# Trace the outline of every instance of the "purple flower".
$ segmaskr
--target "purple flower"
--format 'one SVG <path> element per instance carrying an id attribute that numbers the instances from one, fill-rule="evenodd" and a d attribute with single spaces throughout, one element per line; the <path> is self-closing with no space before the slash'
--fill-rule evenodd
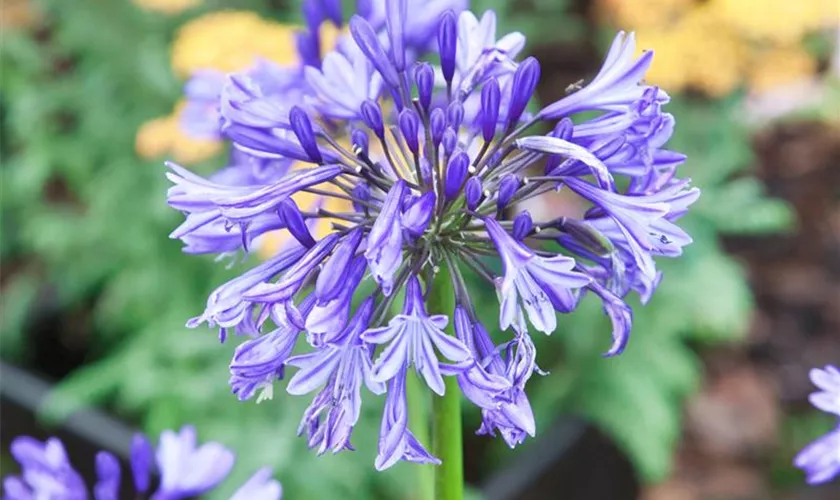
<path id="1" fill-rule="evenodd" d="M 258 402 L 273 397 L 273 381 L 283 378 L 285 364 L 291 355 L 302 329 L 296 325 L 288 323 L 258 337 L 245 341 L 237 347 L 230 365 L 231 376 L 229 382 L 232 392 L 241 400 L 250 399 L 259 388 L 263 391 L 257 398 Z M 299 312 L 304 317 L 308 317 L 315 303 L 314 296 L 308 296 L 299 307 Z"/>
<path id="2" fill-rule="evenodd" d="M 98 481 L 94 488 L 94 497 L 98 500 L 116 500 L 118 497 L 121 471 L 119 462 L 113 454 L 101 450 L 96 456 L 95 461 L 95 465 Z"/>
<path id="3" fill-rule="evenodd" d="M 836 429 L 821 437 L 808 445 L 799 452 L 794 459 L 794 465 L 806 472 L 808 484 L 820 484 L 828 482 L 840 475 L 840 423 Z"/>
<path id="4" fill-rule="evenodd" d="M 423 464 L 427 463 L 440 464 L 439 460 L 428 452 L 417 440 L 408 428 L 408 410 L 406 400 L 406 366 L 401 369 L 389 383 L 379 438 L 379 450 L 375 462 L 376 469 L 380 471 L 389 468 L 401 460 Z"/>
<path id="5" fill-rule="evenodd" d="M 536 350 L 528 334 L 521 334 L 502 348 L 505 353 L 504 359 L 499 352 L 487 353 L 492 357 L 487 363 L 489 373 L 504 377 L 510 384 L 510 388 L 497 397 L 500 403 L 496 409 L 482 409 L 482 424 L 476 434 L 495 436 L 497 431 L 511 448 L 523 442 L 527 436 L 535 436 L 536 426 L 530 403 L 524 389 L 536 367 L 535 362 Z"/>
<path id="6" fill-rule="evenodd" d="M 311 66 L 305 68 L 306 80 L 314 92 L 314 96 L 307 101 L 325 116 L 336 119 L 356 119 L 360 117 L 360 105 L 368 99 L 375 101 L 381 92 L 382 84 L 382 79 L 379 73 L 375 73 L 373 67 L 367 59 L 360 55 L 351 60 L 339 53 L 333 52 L 325 56 L 320 70 Z"/>
<path id="7" fill-rule="evenodd" d="M 306 3 L 307 36 L 300 37 L 310 67 L 281 70 L 271 65 L 228 76 L 220 92 L 221 133 L 248 162 L 266 168 L 231 168 L 207 180 L 173 165 L 168 201 L 187 218 L 172 236 L 184 240 L 187 252 L 228 256 L 256 242 L 268 231 L 287 231 L 296 242 L 212 293 L 205 312 L 189 326 L 202 322 L 251 337 L 238 348 L 231 364 L 231 387 L 240 399 L 271 397 L 272 384 L 283 377 L 286 364 L 300 367 L 287 388 L 293 395 L 317 391 L 299 429 L 318 452 L 346 450 L 360 410 L 362 383 L 389 385 L 376 465 L 381 470 L 400 460 L 437 462 L 406 428 L 405 375 L 412 364 L 432 392 L 444 394 L 444 376 L 456 377 L 461 392 L 483 410 L 482 434 L 500 435 L 511 447 L 534 433 L 536 425 L 524 387 L 537 365 L 529 328 L 549 334 L 557 328 L 557 314 L 572 312 L 586 291 L 600 301 L 613 326 L 608 356 L 620 354 L 629 341 L 633 315 L 627 296 L 635 292 L 646 303 L 663 277 L 655 262 L 660 257 L 677 258 L 692 237 L 677 225 L 700 193 L 676 173 L 685 155 L 664 149 L 677 121 L 663 110 L 668 98 L 662 90 L 641 84 L 653 54 L 635 58 L 633 36 L 618 35 L 600 73 L 588 86 L 532 114 L 526 111 L 541 76 L 537 59 L 517 60 L 526 40 L 521 33 L 497 34 L 496 14 L 489 10 L 479 18 L 463 9 L 463 0 L 361 2 L 334 51 L 322 58 L 311 36 L 326 19 L 340 20 L 335 1 Z M 584 215 L 561 214 L 539 220 L 516 205 L 563 186 L 592 204 Z M 484 287 L 495 286 L 499 299 L 499 325 L 486 326 L 504 336 L 497 346 L 475 316 L 465 272 L 468 267 Z M 436 286 L 451 288 L 457 300 L 453 310 L 438 310 Z M 541 120 L 550 134 L 528 135 L 527 128 Z M 395 299 L 405 293 L 402 312 L 393 312 Z M 434 284 L 442 268 L 450 283 Z M 313 196 L 320 197 L 314 208 L 300 200 Z M 544 175 L 533 175 L 536 166 L 544 164 Z M 443 331 L 452 321 L 456 335 Z"/>
<path id="8" fill-rule="evenodd" d="M 149 479 L 150 469 L 153 453 L 152 445 L 144 435 L 138 433 L 134 435 L 131 443 L 130 456 L 131 467 L 135 490 L 141 493 L 145 493 L 149 487 Z"/>
<path id="9" fill-rule="evenodd" d="M 300 68 L 287 68 L 279 66 L 270 61 L 259 59 L 252 67 L 234 76 L 238 81 L 247 82 L 247 93 L 241 87 L 229 85 L 228 75 L 216 70 L 203 70 L 195 72 L 185 84 L 184 95 L 186 102 L 181 115 L 181 127 L 187 134 L 200 139 L 220 139 L 224 137 L 223 129 L 237 120 L 238 111 L 230 106 L 230 99 L 235 96 L 242 97 L 253 92 L 263 97 L 275 95 L 289 97 L 303 92 L 304 83 Z"/>
<path id="10" fill-rule="evenodd" d="M 382 394 L 386 387 L 372 377 L 371 347 L 362 340 L 362 334 L 369 324 L 373 310 L 373 302 L 369 299 L 362 304 L 354 317 L 343 331 L 313 352 L 288 359 L 287 363 L 300 369 L 291 379 L 287 389 L 290 394 L 297 395 L 308 394 L 319 387 L 323 387 L 305 413 L 297 433 L 307 432 L 309 448 L 318 448 L 319 455 L 330 449 L 335 453 L 347 449 L 353 449 L 350 443 L 351 432 L 358 420 L 361 409 L 361 387 L 363 382 L 373 394 Z"/>
<path id="11" fill-rule="evenodd" d="M 403 37 L 405 42 L 407 54 L 411 60 L 418 55 L 434 48 L 438 25 L 441 14 L 449 10 L 453 11 L 456 15 L 468 7 L 468 0 L 431 0 L 424 2 L 416 2 L 408 0 L 406 4 L 405 24 Z M 388 0 L 380 1 L 372 2 L 373 9 L 367 17 L 372 26 L 380 29 L 386 22 Z"/>
<path id="12" fill-rule="evenodd" d="M 605 356 L 612 356 L 621 353 L 627 344 L 632 326 L 633 316 L 632 309 L 622 300 L 608 289 L 597 282 L 593 281 L 588 286 L 602 301 L 605 312 L 612 322 L 613 328 L 613 343 L 611 347 L 605 354 Z"/>
<path id="13" fill-rule="evenodd" d="M 181 115 L 181 128 L 190 135 L 198 139 L 208 139 L 219 140 L 221 131 L 220 98 L 225 84 L 225 74 L 215 70 L 203 70 L 193 74 L 186 84 L 184 89 L 186 104 Z"/>
<path id="14" fill-rule="evenodd" d="M 315 346 L 321 345 L 340 333 L 347 322 L 350 312 L 353 295 L 356 289 L 361 282 L 367 266 L 362 256 L 356 256 L 346 269 L 346 273 L 337 275 L 344 277 L 340 290 L 336 296 L 329 299 L 321 299 L 306 318 L 305 327 L 308 334 L 310 343 Z"/>
<path id="15" fill-rule="evenodd" d="M 515 240 L 494 219 L 486 219 L 485 223 L 489 234 L 501 257 L 504 269 L 504 278 L 499 281 L 497 286 L 501 304 L 500 311 L 500 327 L 505 330 L 512 325 L 520 332 L 527 331 L 521 309 L 523 307 L 530 321 L 536 329 L 550 335 L 556 328 L 556 311 L 567 312 L 575 307 L 577 300 L 575 289 L 588 285 L 591 279 L 584 274 L 573 270 L 575 266 L 574 259 L 559 255 L 548 258 L 537 256 L 525 245 Z"/>
<path id="16" fill-rule="evenodd" d="M 653 51 L 648 51 L 635 59 L 635 37 L 633 33 L 627 34 L 621 32 L 615 38 L 599 73 L 587 86 L 560 100 L 545 107 L 538 115 L 544 118 L 558 118 L 586 110 L 620 111 L 640 98 L 649 87 L 640 84 L 653 59 Z M 669 98 L 667 94 L 660 90 L 656 101 L 662 103 L 668 102 Z"/>
<path id="17" fill-rule="evenodd" d="M 462 12 L 458 20 L 457 70 L 460 76 L 459 85 L 462 91 L 472 90 L 473 86 L 484 78 L 500 72 L 512 73 L 517 68 L 514 59 L 525 46 L 525 38 L 522 34 L 517 32 L 506 34 L 500 39 L 496 40 L 496 14 L 491 10 L 487 10 L 479 21 L 472 12 L 466 11 Z"/>
<path id="18" fill-rule="evenodd" d="M 394 65 L 393 61 L 388 57 L 373 28 L 366 20 L 358 16 L 353 16 L 350 21 L 349 25 L 351 34 L 359 50 L 373 66 L 388 86 L 394 88 L 399 86 L 399 78 L 397 69 Z"/>
<path id="19" fill-rule="evenodd" d="M 246 298 L 246 294 L 262 283 L 266 282 L 291 267 L 304 255 L 305 251 L 303 247 L 298 246 L 281 253 L 216 289 L 208 299 L 206 309 L 202 315 L 192 319 L 186 325 L 193 328 L 206 321 L 211 326 L 220 326 L 223 342 L 227 329 L 233 327 L 242 332 L 252 334 L 258 332 L 259 324 L 253 325 L 254 315 L 258 306 L 255 301 L 251 301 Z"/>
<path id="20" fill-rule="evenodd" d="M 810 371 L 810 379 L 821 391 L 812 393 L 809 397 L 811 404 L 822 411 L 840 416 L 840 369 L 833 365 L 826 365 L 823 369 L 815 368 Z"/>
<path id="21" fill-rule="evenodd" d="M 189 214 L 210 212 L 214 215 L 218 214 L 231 223 L 247 224 L 264 213 L 274 210 L 294 193 L 332 179 L 339 175 L 342 169 L 337 165 L 326 165 L 322 167 L 296 171 L 278 181 L 263 185 L 241 186 L 231 186 L 211 182 L 189 172 L 176 164 L 167 164 L 174 171 L 166 175 L 176 185 L 169 189 L 168 198 L 170 206 Z"/>
<path id="22" fill-rule="evenodd" d="M 475 361 L 469 368 L 457 374 L 457 380 L 461 390 L 467 398 L 482 409 L 493 410 L 499 409 L 503 401 L 503 395 L 512 387 L 510 382 L 499 370 L 495 348 L 487 332 L 480 323 L 471 319 L 463 307 L 459 305 L 454 312 L 454 328 L 458 339 L 469 349 Z"/>
<path id="23" fill-rule="evenodd" d="M 227 477 L 234 463 L 234 454 L 218 442 L 209 442 L 196 447 L 196 433 L 192 426 L 184 426 L 178 434 L 169 430 L 162 432 L 156 454 L 158 470 L 161 476 L 160 486 L 150 497 L 156 500 L 179 500 L 209 492 Z M 21 476 L 7 476 L 4 480 L 5 498 L 12 500 L 46 499 L 83 500 L 89 498 L 87 486 L 70 463 L 61 442 L 56 438 L 50 438 L 44 443 L 26 435 L 14 439 L 11 445 L 11 453 L 21 466 Z M 102 451 L 97 454 L 95 465 L 97 481 L 93 489 L 93 497 L 99 500 L 118 499 L 121 472 L 119 462 L 113 454 Z M 259 471 L 234 494 L 233 499 L 280 500 L 282 491 L 279 482 L 270 478 L 271 470 L 265 467 Z M 148 478 L 152 449 L 145 437 L 136 434 L 131 444 L 131 459 L 135 489 L 139 498 L 144 498 L 149 486 Z"/>
<path id="24" fill-rule="evenodd" d="M 156 460 L 161 476 L 160 488 L 153 497 L 160 500 L 195 496 L 213 489 L 229 474 L 235 461 L 234 453 L 215 441 L 196 447 L 196 430 L 190 426 L 184 426 L 178 434 L 169 430 L 162 432 L 156 454 Z"/>
<path id="25" fill-rule="evenodd" d="M 282 495 L 282 488 L 281 483 L 271 477 L 272 472 L 270 468 L 265 467 L 260 469 L 239 488 L 234 493 L 230 500 L 279 500 Z"/>
<path id="26" fill-rule="evenodd" d="M 819 438 L 802 449 L 794 459 L 794 465 L 805 472 L 808 484 L 819 484 L 829 482 L 840 474 L 840 420 L 836 429 Z M 817 408 L 828 413 L 840 416 L 840 370 L 835 366 L 830 364 L 822 368 L 815 368 L 811 370 L 810 375 L 811 381 L 821 390 L 811 394 L 808 399 Z"/>
<path id="27" fill-rule="evenodd" d="M 286 271 L 278 281 L 271 283 L 263 282 L 259 283 L 243 294 L 244 300 L 258 304 L 265 304 L 270 310 L 273 320 L 281 326 L 291 323 L 300 326 L 304 324 L 304 317 L 294 305 L 293 298 L 303 286 L 306 280 L 314 270 L 329 255 L 339 239 L 339 235 L 334 233 L 327 236 L 310 249 Z"/>
<path id="28" fill-rule="evenodd" d="M 413 364 L 417 372 L 423 376 L 428 386 L 437 394 L 443 395 L 445 390 L 438 359 L 434 352 L 433 346 L 446 358 L 459 365 L 468 366 L 472 360 L 471 354 L 464 344 L 454 337 L 447 335 L 443 330 L 448 323 L 448 318 L 444 315 L 427 316 L 420 284 L 415 276 L 408 279 L 403 313 L 392 318 L 387 327 L 375 328 L 363 333 L 363 339 L 373 344 L 388 344 L 377 359 L 374 365 L 373 379 L 380 382 L 385 382 L 397 376 L 403 367 Z"/>
<path id="29" fill-rule="evenodd" d="M 405 181 L 398 180 L 388 192 L 382 205 L 381 211 L 370 230 L 368 238 L 368 246 L 365 254 L 372 274 L 382 288 L 385 295 L 391 295 L 394 274 L 402 263 L 403 241 L 400 221 L 401 217 L 400 210 L 406 190 Z"/>
<path id="30" fill-rule="evenodd" d="M 71 500 L 87 498 L 86 487 L 80 475 L 71 465 L 61 442 L 56 438 L 50 438 L 44 443 L 25 435 L 14 439 L 11 445 L 11 454 L 21 466 L 22 471 L 21 476 L 9 476 L 4 479 L 5 492 L 12 500 L 35 498 L 59 498 Z"/>

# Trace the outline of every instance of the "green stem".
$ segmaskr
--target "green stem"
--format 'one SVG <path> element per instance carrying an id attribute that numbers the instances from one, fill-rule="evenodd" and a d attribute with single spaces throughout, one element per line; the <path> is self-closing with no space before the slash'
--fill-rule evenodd
<path id="1" fill-rule="evenodd" d="M 425 384 L 417 377 L 408 372 L 407 377 L 407 394 L 409 409 L 409 426 L 420 443 L 429 443 L 429 423 L 428 393 Z M 418 500 L 434 500 L 434 466 L 429 464 L 415 464 L 416 470 L 416 495 L 412 497 Z"/>
<path id="2" fill-rule="evenodd" d="M 464 491 L 463 470 L 462 426 L 460 402 L 460 391 L 455 377 L 445 377 L 445 392 L 444 397 L 433 397 L 433 439 L 433 454 L 441 460 L 441 465 L 437 467 L 435 481 L 435 500 L 462 500 Z M 429 314 L 447 314 L 451 319 L 455 303 L 454 292 L 446 262 L 440 261 L 440 270 L 436 275 L 427 298 Z M 452 321 L 446 330 L 452 335 Z"/>

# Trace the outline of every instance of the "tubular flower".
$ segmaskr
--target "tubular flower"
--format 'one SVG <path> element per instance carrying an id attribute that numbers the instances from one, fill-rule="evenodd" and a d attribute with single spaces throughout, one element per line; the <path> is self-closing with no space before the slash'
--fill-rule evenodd
<path id="1" fill-rule="evenodd" d="M 364 395 L 387 393 L 375 467 L 382 470 L 401 460 L 438 464 L 407 427 L 406 377 L 411 366 L 433 393 L 444 394 L 444 377 L 455 377 L 465 396 L 483 410 L 479 434 L 501 435 L 511 447 L 537 432 L 525 385 L 537 367 L 532 331 L 551 334 L 587 291 L 601 302 L 614 327 L 607 356 L 618 355 L 628 343 L 633 312 L 624 300 L 633 291 L 647 301 L 661 279 L 653 257 L 676 257 L 692 239 L 675 224 L 700 193 L 675 175 L 685 156 L 662 148 L 674 129 L 674 117 L 661 111 L 668 94 L 641 83 L 653 53 L 636 58 L 633 35 L 618 34 L 601 71 L 589 85 L 531 115 L 524 112 L 540 77 L 536 59 L 516 60 L 526 40 L 521 34 L 496 35 L 495 13 L 438 12 L 430 43 L 416 45 L 405 0 L 388 0 L 377 18 L 358 14 L 349 20 L 349 34 L 318 66 L 306 67 L 306 84 L 286 99 L 273 80 L 244 73 L 229 75 L 220 99 L 221 134 L 257 163 L 303 165 L 238 183 L 203 178 L 171 164 L 169 203 L 188 218 L 172 235 L 186 242 L 188 251 L 229 254 L 270 228 L 286 231 L 294 240 L 274 256 L 214 291 L 203 314 L 188 323 L 192 327 L 204 322 L 248 339 L 237 349 L 231 367 L 231 389 L 241 399 L 249 399 L 261 388 L 263 398 L 288 367 L 297 368 L 286 389 L 295 396 L 319 390 L 299 427 L 319 453 L 349 449 Z M 535 222 L 527 212 L 509 219 L 505 208 L 564 186 L 593 203 L 583 218 L 565 216 Z M 490 329 L 508 337 L 497 344 L 479 321 L 466 282 L 477 279 L 498 290 L 499 324 Z M 456 299 L 453 310 L 429 310 L 429 300 L 441 292 L 436 274 L 444 267 Z M 344 209 L 305 208 L 292 202 L 303 193 L 344 202 Z M 526 133 L 539 120 L 555 127 L 547 136 Z M 328 220 L 329 232 L 313 235 L 306 228 Z M 430 44 L 439 68 L 422 60 Z M 545 176 L 527 175 L 536 164 L 546 164 Z M 296 342 L 305 352 L 293 354 Z"/>
<path id="2" fill-rule="evenodd" d="M 196 430 L 191 426 L 185 426 L 177 433 L 170 430 L 162 432 L 156 453 L 144 435 L 137 434 L 132 441 L 130 461 L 135 499 L 148 498 L 154 500 L 175 500 L 191 498 L 213 490 L 229 475 L 235 461 L 234 453 L 215 441 L 196 446 Z M 89 498 L 88 488 L 71 463 L 60 440 L 51 437 L 43 443 L 26 435 L 12 440 L 11 453 L 23 470 L 19 476 L 7 476 L 4 480 L 5 498 L 11 500 L 49 499 L 84 500 Z M 95 466 L 97 481 L 93 488 L 93 498 L 100 500 L 116 500 L 119 496 L 121 477 L 120 463 L 114 455 L 101 450 L 96 456 Z M 271 469 L 263 467 L 234 493 L 231 499 L 268 500 L 280 500 L 282 492 L 281 483 L 271 478 Z M 153 455 L 161 481 L 156 491 L 150 488 Z"/>
<path id="3" fill-rule="evenodd" d="M 829 482 L 840 474 L 840 419 L 834 430 L 812 442 L 800 451 L 794 459 L 794 465 L 805 472 L 808 484 L 819 484 Z M 809 400 L 815 407 L 823 411 L 840 417 L 840 369 L 832 365 L 827 365 L 824 369 L 816 368 L 812 369 L 810 373 L 811 380 L 821 391 L 810 394 Z"/>

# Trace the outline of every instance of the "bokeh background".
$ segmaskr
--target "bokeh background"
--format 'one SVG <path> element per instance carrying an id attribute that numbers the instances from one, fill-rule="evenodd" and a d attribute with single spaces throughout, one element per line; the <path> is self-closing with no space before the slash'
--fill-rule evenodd
<path id="1" fill-rule="evenodd" d="M 790 460 L 801 446 L 831 428 L 833 421 L 808 407 L 808 368 L 840 360 L 840 9 L 837 0 L 475 0 L 472 10 L 496 9 L 501 31 L 522 30 L 542 65 L 540 100 L 557 99 L 569 85 L 592 76 L 615 29 L 636 30 L 640 48 L 657 51 L 648 81 L 670 91 L 677 128 L 671 147 L 689 154 L 684 170 L 704 192 L 683 223 L 695 240 L 680 259 L 661 263 L 666 279 L 650 304 L 637 308 L 633 338 L 627 351 L 616 359 L 602 359 L 606 321 L 596 304 L 587 302 L 550 337 L 540 338 L 538 364 L 551 375 L 532 379 L 529 388 L 538 424 L 538 437 L 511 451 L 502 442 L 472 436 L 480 417 L 470 408 L 465 421 L 466 473 L 473 495 L 494 499 L 697 500 L 840 499 L 839 487 L 808 488 Z M 294 434 L 306 399 L 279 396 L 260 405 L 238 402 L 229 392 L 227 367 L 234 345 L 219 345 L 214 331 L 185 329 L 184 320 L 201 312 L 208 292 L 236 272 L 209 259 L 187 257 L 167 235 L 182 216 L 166 206 L 163 159 L 174 159 L 206 173 L 225 163 L 222 144 L 185 137 L 178 127 L 181 86 L 193 71 L 206 68 L 234 71 L 248 66 L 255 56 L 288 62 L 300 4 L 291 0 L 1 0 L 0 5 L 0 144 L 2 148 L 0 323 L 2 449 L 15 434 L 61 435 L 79 464 L 92 464 L 93 451 L 103 446 L 125 455 L 133 428 L 152 433 L 194 422 L 203 440 L 221 440 L 239 453 L 233 486 L 261 465 L 272 464 L 288 498 L 412 498 L 416 465 L 401 464 L 384 474 L 372 469 L 381 408 L 369 404 L 353 437 L 359 451 L 317 459 Z M 531 212 L 574 210 L 576 201 L 557 196 L 529 205 Z M 496 315 L 493 291 L 475 291 L 486 294 L 487 316 Z M 3 475 L 15 467 L 4 454 Z"/>

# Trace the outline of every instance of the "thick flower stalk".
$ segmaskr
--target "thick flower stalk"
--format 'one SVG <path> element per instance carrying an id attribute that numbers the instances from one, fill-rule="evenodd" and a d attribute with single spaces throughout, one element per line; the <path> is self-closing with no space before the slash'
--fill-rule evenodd
<path id="1" fill-rule="evenodd" d="M 675 224 L 700 193 L 675 174 L 685 156 L 663 148 L 674 128 L 674 117 L 662 111 L 668 94 L 641 82 L 654 54 L 646 52 L 637 58 L 633 34 L 618 34 L 598 75 L 586 86 L 532 113 L 527 110 L 541 74 L 535 58 L 517 59 L 526 41 L 520 32 L 497 37 L 495 13 L 422 12 L 428 25 L 418 28 L 414 2 L 391 0 L 383 3 L 380 22 L 369 12 L 350 18 L 349 35 L 322 59 L 303 68 L 303 84 L 288 94 L 272 73 L 250 72 L 227 75 L 218 101 L 219 131 L 256 170 L 205 179 L 171 163 L 169 203 L 188 217 L 173 235 L 185 241 L 187 252 L 227 254 L 245 249 L 268 230 L 286 230 L 294 240 L 269 259 L 212 292 L 203 314 L 189 323 L 220 327 L 222 341 L 231 333 L 246 338 L 233 355 L 230 384 L 239 399 L 272 397 L 274 383 L 295 367 L 287 392 L 316 395 L 299 427 L 317 453 L 352 449 L 351 436 L 365 393 L 386 395 L 376 467 L 383 470 L 400 460 L 439 463 L 409 428 L 406 378 L 412 368 L 432 393 L 449 396 L 455 386 L 483 411 L 479 434 L 500 435 L 512 448 L 537 432 L 525 386 L 537 368 L 532 334 L 551 334 L 587 292 L 599 299 L 612 322 L 612 340 L 605 355 L 618 355 L 628 343 L 633 315 L 624 298 L 635 292 L 648 301 L 661 279 L 653 257 L 676 257 L 692 239 Z M 527 212 L 511 217 L 511 206 L 558 189 L 568 189 L 592 204 L 584 215 L 560 214 L 549 220 L 533 220 Z M 471 278 L 497 290 L 499 305 L 498 324 L 481 324 L 467 283 Z M 454 304 L 440 312 L 437 285 L 454 291 Z M 294 200 L 303 193 L 321 197 L 322 205 L 304 208 Z M 549 134 L 528 132 L 538 123 L 548 124 Z M 327 235 L 313 234 L 312 228 L 327 223 Z M 423 60 L 430 49 L 439 66 Z M 328 208 L 329 200 L 342 202 L 341 210 Z M 306 345 L 306 352 L 293 354 L 296 345 Z M 436 284 L 440 272 L 449 282 Z"/>
<path id="2" fill-rule="evenodd" d="M 210 442 L 197 446 L 195 428 L 186 425 L 177 433 L 167 430 L 162 433 L 156 451 L 142 434 L 136 434 L 131 444 L 131 476 L 136 499 L 171 500 L 192 498 L 215 489 L 229 474 L 235 462 L 234 453 L 217 442 Z M 120 498 L 121 469 L 118 459 L 111 453 L 102 451 L 97 454 L 95 468 L 98 480 L 91 491 L 70 462 L 62 443 L 56 438 L 50 438 L 43 442 L 28 436 L 14 438 L 11 444 L 11 454 L 21 466 L 21 474 L 4 477 L 4 499 L 15 500 L 47 499 L 54 500 L 83 500 L 90 497 L 89 490 L 95 500 L 115 500 Z M 230 500 L 280 500 L 282 492 L 281 483 L 271 478 L 271 469 L 266 467 L 259 470 L 234 493 Z M 151 483 L 151 474 L 154 470 L 160 475 L 160 483 L 155 489 Z"/>
<path id="3" fill-rule="evenodd" d="M 835 429 L 806 446 L 794 459 L 794 465 L 805 472 L 808 484 L 819 484 L 829 482 L 840 474 L 840 369 L 832 365 L 828 365 L 823 368 L 815 368 L 811 370 L 810 375 L 811 380 L 820 390 L 811 394 L 809 398 L 812 405 L 825 412 L 838 417 L 837 425 Z"/>

